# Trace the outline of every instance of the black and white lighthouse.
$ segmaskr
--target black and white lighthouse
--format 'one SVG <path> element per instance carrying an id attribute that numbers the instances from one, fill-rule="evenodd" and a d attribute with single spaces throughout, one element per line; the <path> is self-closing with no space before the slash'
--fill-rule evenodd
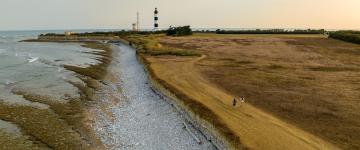
<path id="1" fill-rule="evenodd" d="M 159 12 L 158 12 L 157 8 L 155 8 L 154 15 L 154 31 L 158 31 L 159 30 L 159 26 L 158 21 L 159 20 L 158 15 Z"/>

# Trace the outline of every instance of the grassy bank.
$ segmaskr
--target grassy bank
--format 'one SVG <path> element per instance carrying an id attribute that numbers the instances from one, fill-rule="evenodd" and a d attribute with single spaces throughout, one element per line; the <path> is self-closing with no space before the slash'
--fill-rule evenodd
<path id="1" fill-rule="evenodd" d="M 247 149 L 241 142 L 240 137 L 234 134 L 234 132 L 210 109 L 201 103 L 188 96 L 188 95 L 181 90 L 177 88 L 160 77 L 155 73 L 154 69 L 151 65 L 151 62 L 149 62 L 145 54 L 139 54 L 139 56 L 142 60 L 143 63 L 144 61 L 145 66 L 147 69 L 149 74 L 152 78 L 153 79 L 160 84 L 179 99 L 183 102 L 182 103 L 194 113 L 202 119 L 212 124 L 217 129 L 218 129 L 221 134 L 225 137 L 228 142 L 229 140 L 231 144 L 230 147 L 234 147 L 238 149 Z M 217 138 L 221 138 L 223 137 L 219 137 Z"/>

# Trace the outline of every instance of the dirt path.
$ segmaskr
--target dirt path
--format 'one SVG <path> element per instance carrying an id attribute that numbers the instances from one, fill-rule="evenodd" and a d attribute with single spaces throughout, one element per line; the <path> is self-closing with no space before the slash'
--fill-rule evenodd
<path id="1" fill-rule="evenodd" d="M 118 75 L 120 82 L 111 86 L 114 87 L 119 86 L 123 92 L 116 95 L 120 101 L 117 105 L 106 108 L 111 110 L 111 117 L 103 115 L 107 113 L 100 112 L 98 116 L 96 127 L 99 135 L 108 149 L 165 149 L 177 150 L 188 149 L 214 149 L 213 145 L 204 138 L 201 134 L 191 127 L 192 132 L 203 142 L 200 146 L 184 127 L 183 123 L 184 119 L 180 115 L 172 106 L 153 92 L 148 83 L 148 79 L 143 67 L 137 60 L 135 54 L 135 50 L 125 45 L 121 45 L 113 49 L 119 55 L 114 59 L 118 62 L 113 64 L 112 71 L 119 74 Z M 108 100 L 102 99 L 105 103 Z"/>
<path id="2" fill-rule="evenodd" d="M 231 130 L 239 136 L 242 143 L 251 149 L 296 149 L 300 150 L 309 149 L 338 149 L 338 148 L 325 141 L 278 119 L 250 105 L 245 103 L 236 108 L 231 107 L 232 101 L 234 97 L 221 90 L 211 83 L 203 78 L 201 74 L 195 69 L 194 64 L 204 58 L 204 56 L 194 60 L 194 58 L 164 57 L 148 58 L 156 75 L 170 84 L 177 89 L 182 91 L 192 98 L 197 100 L 212 110 L 219 116 L 221 120 L 229 126 Z"/>

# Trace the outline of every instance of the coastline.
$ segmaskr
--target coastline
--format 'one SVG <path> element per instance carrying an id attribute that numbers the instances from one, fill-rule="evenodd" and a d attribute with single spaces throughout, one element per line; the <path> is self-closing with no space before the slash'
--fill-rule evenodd
<path id="1" fill-rule="evenodd" d="M 113 45 L 115 53 L 119 55 L 115 57 L 113 63 L 110 67 L 115 76 L 116 80 L 105 80 L 110 82 L 109 87 L 117 87 L 120 91 L 114 93 L 112 88 L 106 88 L 100 92 L 105 96 L 101 100 L 101 106 L 97 105 L 93 111 L 95 115 L 94 125 L 97 134 L 108 149 L 192 149 L 196 150 L 207 149 L 216 149 L 214 145 L 206 139 L 204 135 L 187 122 L 180 112 L 176 109 L 158 93 L 151 88 L 151 84 L 142 64 L 137 59 L 134 49 L 122 44 Z M 115 102 L 108 98 L 107 95 L 117 98 Z"/>
<path id="2" fill-rule="evenodd" d="M 197 62 L 203 60 L 204 56 L 199 57 L 161 56 L 144 54 L 137 50 L 136 45 L 128 46 L 137 51 L 135 57 L 144 70 L 147 77 L 146 84 L 150 86 L 152 91 L 176 110 L 185 121 L 188 124 L 192 126 L 210 141 L 218 149 L 261 149 L 269 146 L 268 149 L 285 148 L 291 146 L 297 145 L 301 148 L 313 149 L 320 148 L 338 148 L 316 137 L 274 117 L 247 104 L 238 112 L 241 114 L 229 114 L 236 115 L 235 122 L 229 122 L 225 119 L 229 112 L 222 115 L 210 104 L 205 100 L 217 101 L 217 99 L 224 100 L 231 100 L 231 95 L 222 90 L 217 91 L 210 82 L 206 82 L 197 74 L 171 74 L 171 69 L 160 63 L 176 60 L 168 65 L 174 67 L 174 63 L 183 61 L 186 62 L 185 66 L 181 66 L 176 65 L 180 70 L 184 70 L 196 72 L 192 67 Z M 100 116 L 95 115 L 91 107 L 104 102 L 96 100 L 103 98 L 110 99 L 107 104 L 100 104 L 101 110 L 110 119 L 116 117 L 112 106 L 117 105 L 122 101 L 117 97 L 109 97 L 104 93 L 112 91 L 103 90 L 109 87 L 120 89 L 125 87 L 117 85 L 124 82 L 119 79 L 119 74 L 112 74 L 114 70 L 109 67 L 114 63 L 121 63 L 120 57 L 115 58 L 113 52 L 95 52 L 88 53 L 98 56 L 99 65 L 92 65 L 88 68 L 84 68 L 64 65 L 65 68 L 78 74 L 78 78 L 83 81 L 83 85 L 71 83 L 80 90 L 80 94 L 83 100 L 91 100 L 87 105 L 90 108 L 86 114 L 89 119 L 85 120 L 87 127 L 92 128 L 97 120 L 92 119 Z M 175 78 L 182 80 L 182 75 L 187 79 L 184 81 L 177 82 L 165 75 L 176 76 Z M 269 134 L 279 134 L 280 139 L 269 139 Z M 107 123 L 97 126 L 102 130 L 108 130 L 108 126 Z M 187 86 L 192 84 L 188 81 L 199 81 L 201 85 Z M 261 135 L 260 140 L 253 140 L 253 135 Z M 109 51 L 114 51 L 114 45 L 106 44 L 100 44 L 110 46 Z M 210 87 L 209 91 L 203 90 L 205 83 Z M 45 42 L 59 42 L 56 40 L 41 40 Z M 75 41 L 90 44 L 94 41 Z M 215 99 L 206 96 L 214 96 L 211 92 L 215 90 Z M 273 127 L 274 131 L 267 131 L 269 126 Z M 198 94 L 205 94 L 204 97 L 198 97 Z M 257 142 L 263 143 L 259 146 L 255 146 Z M 186 89 L 178 86 L 185 84 Z M 291 143 L 293 144 L 281 144 L 281 142 Z M 61 42 L 74 42 L 74 41 L 58 41 Z M 227 108 L 227 101 L 223 104 Z M 244 126 L 235 126 L 239 123 Z M 225 111 L 236 111 L 231 109 Z M 121 41 L 126 45 L 126 41 Z M 102 49 L 98 47 L 95 46 L 96 49 Z M 195 94 L 191 91 L 195 89 Z M 132 66 L 126 63 L 126 66 Z M 250 132 L 251 135 L 247 136 Z"/>
<path id="3" fill-rule="evenodd" d="M 101 45 L 108 45 L 104 47 L 94 44 L 99 42 L 93 41 L 71 41 L 67 40 L 61 41 L 51 39 L 49 40 L 26 40 L 21 42 L 48 42 L 69 43 L 67 42 L 85 43 L 84 47 L 96 49 L 102 49 L 105 51 L 97 52 L 93 52 L 89 53 L 98 56 L 97 60 L 101 63 L 84 68 L 70 65 L 64 65 L 63 67 L 67 70 L 74 72 L 76 75 L 83 83 L 78 83 L 70 81 L 67 81 L 79 90 L 80 99 L 74 103 L 69 104 L 65 107 L 60 104 L 56 104 L 48 103 L 45 96 L 29 94 L 22 91 L 18 91 L 17 94 L 23 95 L 29 100 L 34 102 L 45 103 L 49 105 L 51 109 L 56 109 L 58 112 L 67 111 L 68 106 L 72 110 L 79 109 L 72 115 L 77 116 L 77 119 L 68 118 L 70 119 L 80 135 L 86 140 L 90 149 L 97 147 L 94 149 L 106 149 L 110 147 L 102 140 L 113 140 L 117 137 L 105 137 L 100 134 L 108 134 L 104 136 L 110 136 L 108 131 L 106 131 L 110 124 L 109 120 L 115 121 L 114 110 L 121 101 L 116 95 L 118 93 L 108 94 L 114 92 L 114 87 L 120 95 L 122 90 L 116 83 L 121 82 L 117 73 L 109 67 L 118 61 L 114 57 L 114 45 L 98 43 Z M 189 122 L 189 118 L 184 118 L 184 112 L 174 107 L 181 115 L 190 128 L 190 133 L 192 129 L 201 139 L 202 147 L 209 145 L 207 140 L 202 138 L 202 136 L 210 137 L 209 134 L 203 135 L 202 130 L 198 130 L 198 126 L 192 121 Z M 168 98 L 154 90 L 152 92 L 161 97 L 162 101 Z M 215 144 L 211 142 L 216 147 L 220 149 L 226 148 L 221 144 Z M 190 134 L 183 129 L 182 134 Z M 168 105 L 170 107 L 177 104 L 172 103 Z M 217 138 L 211 138 L 212 141 L 217 141 Z M 188 140 L 195 142 L 190 136 Z M 109 92 L 109 85 L 113 88 Z M 179 123 L 176 128 L 181 127 Z M 144 64 L 142 68 L 146 68 Z M 168 103 L 171 101 L 165 101 Z M 81 118 L 81 121 L 77 120 Z"/>

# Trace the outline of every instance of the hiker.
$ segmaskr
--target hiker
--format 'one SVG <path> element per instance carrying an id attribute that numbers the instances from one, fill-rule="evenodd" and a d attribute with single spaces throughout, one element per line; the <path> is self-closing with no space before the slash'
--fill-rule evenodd
<path id="1" fill-rule="evenodd" d="M 241 103 L 245 103 L 245 98 L 241 98 Z"/>
<path id="2" fill-rule="evenodd" d="M 233 103 L 233 107 L 236 107 L 237 102 L 236 99 L 237 98 L 234 98 Z"/>

